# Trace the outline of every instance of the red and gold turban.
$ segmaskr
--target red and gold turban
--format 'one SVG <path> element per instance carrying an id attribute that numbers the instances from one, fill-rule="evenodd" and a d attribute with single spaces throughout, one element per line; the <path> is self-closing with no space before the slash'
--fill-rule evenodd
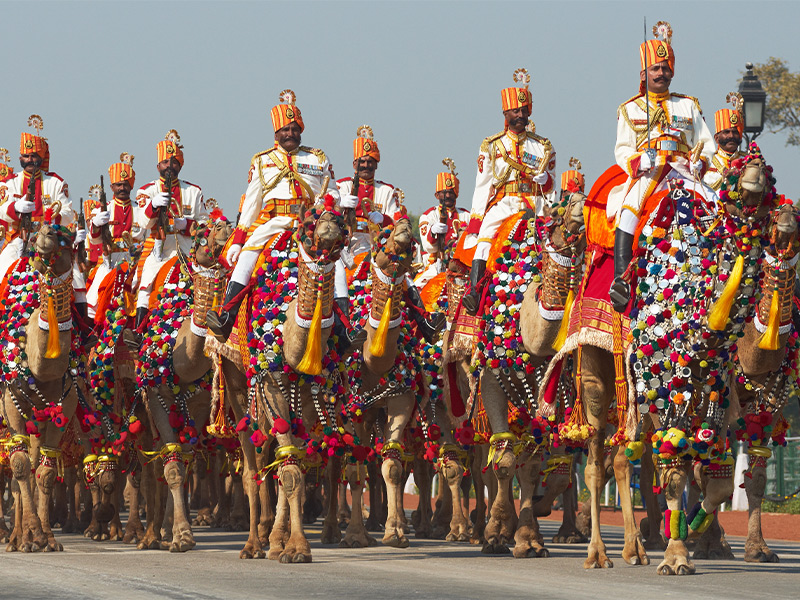
<path id="1" fill-rule="evenodd" d="M 24 132 L 21 134 L 20 151 L 20 155 L 31 154 L 38 154 L 43 161 L 48 154 L 48 145 L 45 138 L 31 133 Z"/>
<path id="2" fill-rule="evenodd" d="M 530 76 L 526 69 L 517 69 L 514 73 L 513 77 L 515 82 L 524 84 L 525 86 L 504 88 L 501 92 L 502 110 L 505 111 L 518 108 L 525 106 L 532 107 L 532 95 L 528 87 L 530 80 Z"/>
<path id="3" fill-rule="evenodd" d="M 369 125 L 363 125 L 357 129 L 357 138 L 353 141 L 354 161 L 364 156 L 372 157 L 376 162 L 380 162 L 380 151 L 376 141 L 375 143 L 373 132 Z"/>
<path id="4" fill-rule="evenodd" d="M 714 116 L 715 120 L 715 128 L 717 133 L 723 130 L 734 128 L 738 130 L 740 135 L 743 135 L 744 127 L 742 116 L 738 110 L 730 109 L 727 108 L 716 111 Z"/>
<path id="5" fill-rule="evenodd" d="M 571 157 L 569 161 L 570 168 L 561 174 L 561 187 L 562 191 L 566 191 L 572 193 L 579 192 L 583 193 L 585 189 L 585 180 L 583 175 L 580 171 L 582 166 L 580 161 L 574 157 Z"/>
<path id="6" fill-rule="evenodd" d="M 304 129 L 304 124 L 302 118 L 300 109 L 296 106 L 296 96 L 292 90 L 286 89 L 281 92 L 279 96 L 280 103 L 271 109 L 271 117 L 274 131 L 276 132 L 280 129 L 288 125 L 292 122 L 296 122 L 299 126 L 302 132 Z"/>
<path id="7" fill-rule="evenodd" d="M 164 140 L 157 143 L 157 152 L 158 162 L 164 161 L 173 157 L 177 159 L 182 167 L 184 163 L 184 156 L 182 150 L 183 147 L 180 143 L 180 137 L 177 131 L 172 128 L 166 135 Z"/>
<path id="8" fill-rule="evenodd" d="M 133 188 L 135 183 L 135 172 L 132 167 L 132 164 L 134 157 L 128 153 L 122 153 L 120 156 L 120 162 L 112 164 L 109 168 L 109 180 L 111 184 L 117 183 L 126 182 Z"/>
<path id="9" fill-rule="evenodd" d="M 459 191 L 459 180 L 457 177 L 453 160 L 449 158 L 445 158 L 442 162 L 449 170 L 445 172 L 441 172 L 437 174 L 436 185 L 436 192 L 451 190 L 455 193 L 456 197 L 458 197 Z"/>
<path id="10" fill-rule="evenodd" d="M 675 57 L 673 49 L 669 43 L 658 39 L 653 39 L 645 42 L 640 45 L 640 52 L 641 70 L 645 70 L 649 66 L 665 61 L 667 62 L 671 70 L 674 72 L 675 62 Z"/>

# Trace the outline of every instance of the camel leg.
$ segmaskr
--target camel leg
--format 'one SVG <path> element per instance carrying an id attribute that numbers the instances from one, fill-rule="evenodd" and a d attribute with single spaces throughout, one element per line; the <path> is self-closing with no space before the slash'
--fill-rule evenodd
<path id="1" fill-rule="evenodd" d="M 578 508 L 577 489 L 574 479 L 572 483 L 563 493 L 563 514 L 562 523 L 557 534 L 552 538 L 553 543 L 575 544 L 576 543 L 588 543 L 588 538 L 581 533 L 577 526 L 577 512 Z"/>
<path id="2" fill-rule="evenodd" d="M 5 496 L 5 492 L 8 481 L 6 477 L 3 469 L 0 469 L 0 543 L 8 543 L 11 531 L 8 528 L 5 521 L 5 516 L 3 504 L 3 499 Z M 62 531 L 63 533 L 63 526 Z"/>
<path id="3" fill-rule="evenodd" d="M 694 574 L 696 568 L 690 559 L 688 550 L 683 540 L 670 537 L 664 559 L 658 567 L 657 571 L 658 575 L 683 575 Z M 661 467 L 661 481 L 664 488 L 668 509 L 672 511 L 682 511 L 681 502 L 687 478 L 686 469 L 682 466 Z"/>
<path id="4" fill-rule="evenodd" d="M 262 548 L 258 530 L 259 518 L 259 487 L 267 484 L 255 481 L 256 454 L 255 447 L 249 439 L 247 432 L 241 432 L 239 436 L 243 455 L 243 471 L 242 480 L 245 492 L 249 505 L 249 536 L 239 555 L 240 559 L 264 558 L 266 554 Z"/>
<path id="5" fill-rule="evenodd" d="M 364 525 L 368 531 L 376 531 L 383 528 L 385 521 L 384 508 L 386 499 L 385 486 L 379 463 L 373 461 L 367 465 L 368 479 L 369 483 L 368 487 L 369 495 L 369 515 Z"/>
<path id="6" fill-rule="evenodd" d="M 689 539 L 696 539 L 696 543 L 693 558 L 697 560 L 705 559 L 720 560 L 731 560 L 735 558 L 726 538 L 715 513 L 707 529 L 698 535 L 693 531 Z M 699 487 L 702 491 L 704 500 L 701 506 L 705 510 L 713 507 L 713 511 L 730 496 L 733 490 L 733 484 L 732 477 L 712 477 L 716 473 L 709 470 L 700 463 L 696 463 L 694 469 L 695 481 L 699 483 Z M 688 501 L 688 506 L 694 506 L 697 502 L 697 497 L 694 504 Z"/>
<path id="7" fill-rule="evenodd" d="M 139 512 L 140 506 L 141 466 L 127 474 L 127 486 L 129 510 L 128 520 L 126 524 L 122 541 L 126 544 L 136 543 L 144 537 L 144 528 L 142 524 Z"/>
<path id="8" fill-rule="evenodd" d="M 40 518 L 36 512 L 31 482 L 31 463 L 30 456 L 27 451 L 21 450 L 12 453 L 9 460 L 13 476 L 12 493 L 14 497 L 15 513 L 14 525 L 6 551 L 22 551 L 27 552 L 44 550 L 48 545 L 48 540 L 43 530 Z"/>
<path id="9" fill-rule="evenodd" d="M 445 539 L 451 541 L 466 542 L 470 540 L 471 533 L 467 516 L 464 510 L 461 485 L 465 469 L 458 457 L 454 456 L 450 459 L 446 456 L 440 470 L 440 475 L 443 485 L 446 484 L 450 492 L 452 517 L 450 523 L 450 530 Z"/>
<path id="10" fill-rule="evenodd" d="M 749 456 L 751 467 L 750 473 L 745 475 L 744 484 L 747 497 L 749 515 L 747 540 L 746 538 L 744 561 L 749 562 L 766 562 L 775 563 L 779 562 L 779 557 L 768 546 L 763 537 L 761 526 L 761 509 L 766 483 L 766 472 L 765 461 L 756 456 Z"/>
<path id="11" fill-rule="evenodd" d="M 51 497 L 57 473 L 55 467 L 42 462 L 36 470 L 35 479 L 39 496 L 38 499 L 38 514 L 42 529 L 47 539 L 46 545 L 41 549 L 45 551 L 63 551 L 63 545 L 56 540 L 51 528 L 49 516 Z"/>
<path id="12" fill-rule="evenodd" d="M 83 532 L 83 536 L 99 542 L 101 539 L 102 528 L 99 521 L 98 516 L 100 509 L 101 499 L 102 495 L 100 489 L 99 482 L 95 479 L 86 483 L 91 497 L 91 520 L 88 526 Z"/>
<path id="13" fill-rule="evenodd" d="M 286 461 L 279 468 L 279 476 L 280 484 L 285 500 L 285 510 L 288 510 L 290 533 L 283 550 L 277 559 L 282 563 L 306 563 L 312 561 L 311 550 L 303 530 L 302 517 L 302 511 L 304 487 L 304 477 L 299 465 Z"/>
<path id="14" fill-rule="evenodd" d="M 474 544 L 485 544 L 484 532 L 486 524 L 487 510 L 488 509 L 486 495 L 485 475 L 483 469 L 486 465 L 488 453 L 487 449 L 488 445 L 482 444 L 475 447 L 472 459 L 471 472 L 472 470 L 476 502 L 474 514 L 472 536 L 470 541 Z"/>
<path id="15" fill-rule="evenodd" d="M 388 513 L 382 542 L 386 545 L 401 548 L 409 547 L 409 542 L 405 534 L 405 521 L 403 513 L 403 464 L 398 455 L 386 454 L 381 469 L 386 486 Z M 400 443 L 406 426 L 410 419 L 416 400 L 410 392 L 392 398 L 387 401 L 387 431 L 386 438 L 387 442 Z M 352 510 L 355 514 L 355 505 Z"/>
<path id="16" fill-rule="evenodd" d="M 272 504 L 272 495 L 271 491 L 275 480 L 269 476 L 261 485 L 257 486 L 259 509 L 258 534 L 262 548 L 267 546 L 270 533 L 274 524 L 275 516 Z M 260 469 L 268 464 L 267 461 L 269 455 L 265 452 L 256 455 L 256 467 Z"/>
<path id="17" fill-rule="evenodd" d="M 65 468 L 64 481 L 66 494 L 67 510 L 67 517 L 61 528 L 63 534 L 73 533 L 78 527 L 78 506 L 80 498 L 78 487 L 81 484 L 78 482 L 77 471 L 75 467 Z"/>
<path id="18" fill-rule="evenodd" d="M 160 549 L 161 534 L 160 525 L 163 520 L 163 496 L 164 486 L 156 480 L 156 468 L 154 463 L 149 463 L 142 466 L 141 486 L 145 500 L 146 520 L 145 530 L 136 547 L 141 550 L 148 549 Z"/>
<path id="19" fill-rule="evenodd" d="M 415 537 L 419 539 L 427 539 L 431 538 L 432 532 L 432 511 L 431 507 L 432 497 L 432 485 L 433 469 L 431 464 L 427 461 L 419 457 L 415 457 L 413 465 L 414 478 L 419 494 L 418 507 L 416 511 L 415 522 Z"/>
<path id="20" fill-rule="evenodd" d="M 352 506 L 350 522 L 339 545 L 344 548 L 362 548 L 377 545 L 377 541 L 367 533 L 364 523 L 363 508 L 363 494 L 366 476 L 366 468 L 362 463 L 346 464 L 345 471 L 345 477 L 350 487 Z"/>
<path id="21" fill-rule="evenodd" d="M 537 452 L 533 454 L 523 452 L 518 459 L 518 467 L 516 473 L 520 486 L 520 508 L 519 519 L 514 537 L 515 543 L 512 555 L 516 558 L 539 557 L 549 556 L 549 552 L 543 545 L 543 541 L 534 512 L 534 503 L 533 498 L 538 482 L 538 477 L 542 463 L 541 453 Z"/>
<path id="22" fill-rule="evenodd" d="M 337 518 L 340 529 L 346 529 L 351 517 L 351 508 L 348 504 L 346 494 L 348 485 L 346 479 L 338 480 L 338 501 Z"/>
<path id="23" fill-rule="evenodd" d="M 584 568 L 613 568 L 613 562 L 608 558 L 600 529 L 600 498 L 606 479 L 606 472 L 604 450 L 604 443 L 607 412 L 613 398 L 613 382 L 614 366 L 612 354 L 592 346 L 583 346 L 580 353 L 581 361 L 581 390 L 588 423 L 596 430 L 589 440 L 588 456 L 585 471 L 585 480 L 591 494 L 591 536 Z"/>
<path id="24" fill-rule="evenodd" d="M 328 464 L 325 467 L 324 475 L 327 479 L 327 512 L 323 522 L 321 540 L 322 544 L 338 544 L 342 539 L 341 531 L 338 524 L 337 515 L 337 508 L 339 504 L 338 491 L 339 493 L 339 478 L 341 471 L 341 460 L 336 456 L 329 458 Z M 371 505 L 371 512 L 375 510 L 375 506 Z"/>
<path id="25" fill-rule="evenodd" d="M 640 533 L 637 528 L 633 511 L 633 504 L 631 494 L 631 484 L 632 466 L 623 451 L 617 451 L 613 461 L 614 473 L 620 500 L 623 515 L 624 531 L 624 544 L 622 552 L 622 557 L 626 563 L 633 565 L 650 565 L 650 560 L 646 553 Z"/>
<path id="26" fill-rule="evenodd" d="M 279 479 L 278 492 L 278 499 L 276 509 L 275 522 L 269 537 L 270 547 L 267 554 L 267 558 L 271 560 L 278 560 L 283 553 L 289 536 L 289 506 L 288 499 L 283 486 Z"/>
<path id="27" fill-rule="evenodd" d="M 432 526 L 431 538 L 435 539 L 445 539 L 449 529 L 449 523 L 452 518 L 452 497 L 450 489 L 445 480 L 440 468 L 437 465 L 434 469 L 436 474 L 438 483 L 437 496 L 435 503 L 435 509 L 433 513 L 431 522 Z"/>
<path id="28" fill-rule="evenodd" d="M 124 478 L 119 471 L 114 470 L 114 484 L 113 489 L 107 500 L 112 512 L 112 517 L 108 527 L 108 539 L 111 541 L 121 541 L 123 536 L 123 530 L 119 512 L 120 500 L 119 487 Z"/>
<path id="29" fill-rule="evenodd" d="M 647 444 L 641 460 L 640 483 L 640 491 L 645 502 L 647 515 L 640 523 L 640 528 L 643 538 L 643 542 L 645 550 L 665 550 L 667 546 L 667 541 L 664 537 L 661 528 L 662 515 L 660 510 L 658 498 L 653 489 L 655 474 L 655 467 L 652 454 L 652 446 Z"/>
<path id="30" fill-rule="evenodd" d="M 164 467 L 164 477 L 172 497 L 173 516 L 172 533 L 172 541 L 169 548 L 170 552 L 186 552 L 194 547 L 195 543 L 188 517 L 183 492 L 186 479 L 186 466 L 179 457 L 173 459 L 167 458 Z"/>

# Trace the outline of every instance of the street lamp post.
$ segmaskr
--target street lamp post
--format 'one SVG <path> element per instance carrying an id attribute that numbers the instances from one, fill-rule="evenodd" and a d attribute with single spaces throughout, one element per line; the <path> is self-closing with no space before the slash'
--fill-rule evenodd
<path id="1" fill-rule="evenodd" d="M 747 71 L 739 85 L 739 91 L 743 100 L 744 135 L 747 146 L 761 134 L 764 128 L 764 112 L 766 100 L 766 94 L 758 77 L 753 73 L 753 64 L 749 62 L 745 64 Z"/>

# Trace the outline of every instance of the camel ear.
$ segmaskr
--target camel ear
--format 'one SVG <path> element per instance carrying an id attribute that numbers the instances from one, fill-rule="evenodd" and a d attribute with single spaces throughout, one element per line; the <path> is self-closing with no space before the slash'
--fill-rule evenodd
<path id="1" fill-rule="evenodd" d="M 191 225 L 190 226 L 190 234 L 193 238 L 196 234 L 198 229 L 198 225 L 196 221 L 192 221 Z"/>

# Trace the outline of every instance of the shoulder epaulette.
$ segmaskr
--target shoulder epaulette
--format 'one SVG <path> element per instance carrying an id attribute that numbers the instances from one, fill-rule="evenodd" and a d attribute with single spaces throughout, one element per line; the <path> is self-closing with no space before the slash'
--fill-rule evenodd
<path id="1" fill-rule="evenodd" d="M 391 184 L 380 180 L 376 180 L 376 184 L 377 183 L 381 185 L 386 186 L 394 190 L 395 188 L 395 186 Z"/>
<path id="2" fill-rule="evenodd" d="M 45 172 L 44 174 L 47 176 L 55 178 L 62 182 L 65 180 L 55 172 Z"/>
<path id="3" fill-rule="evenodd" d="M 153 186 L 155 182 L 151 182 L 144 185 L 140 188 L 140 191 L 148 189 L 148 188 Z"/>
<path id="4" fill-rule="evenodd" d="M 489 152 L 489 145 L 493 142 L 505 135 L 505 131 L 503 131 L 491 136 L 484 139 L 481 145 L 481 152 Z"/>
<path id="5" fill-rule="evenodd" d="M 617 113 L 619 118 L 620 114 L 624 108 L 627 104 L 644 96 L 644 94 L 642 93 L 638 93 L 619 105 Z"/>
<path id="6" fill-rule="evenodd" d="M 352 182 L 352 177 L 347 177 L 343 178 L 336 180 L 336 183 Z"/>
<path id="7" fill-rule="evenodd" d="M 433 206 L 422 213 L 422 216 L 427 215 L 439 207 L 437 206 Z"/>
<path id="8" fill-rule="evenodd" d="M 531 139 L 538 142 L 543 145 L 548 141 L 548 139 L 542 136 L 541 136 L 534 132 L 527 132 L 528 139 Z"/>
<path id="9" fill-rule="evenodd" d="M 323 150 L 316 148 L 309 147 L 305 146 L 300 146 L 299 149 L 306 152 L 314 154 L 322 164 L 324 162 L 328 159 L 327 158 Z"/>
<path id="10" fill-rule="evenodd" d="M 200 189 L 200 186 L 197 185 L 192 183 L 185 180 L 181 180 L 188 186 L 195 187 L 195 188 Z"/>
<path id="11" fill-rule="evenodd" d="M 702 113 L 702 110 L 700 106 L 698 98 L 689 95 L 676 93 L 672 93 L 671 95 L 676 97 L 689 99 L 693 101 L 697 108 L 700 113 Z"/>

